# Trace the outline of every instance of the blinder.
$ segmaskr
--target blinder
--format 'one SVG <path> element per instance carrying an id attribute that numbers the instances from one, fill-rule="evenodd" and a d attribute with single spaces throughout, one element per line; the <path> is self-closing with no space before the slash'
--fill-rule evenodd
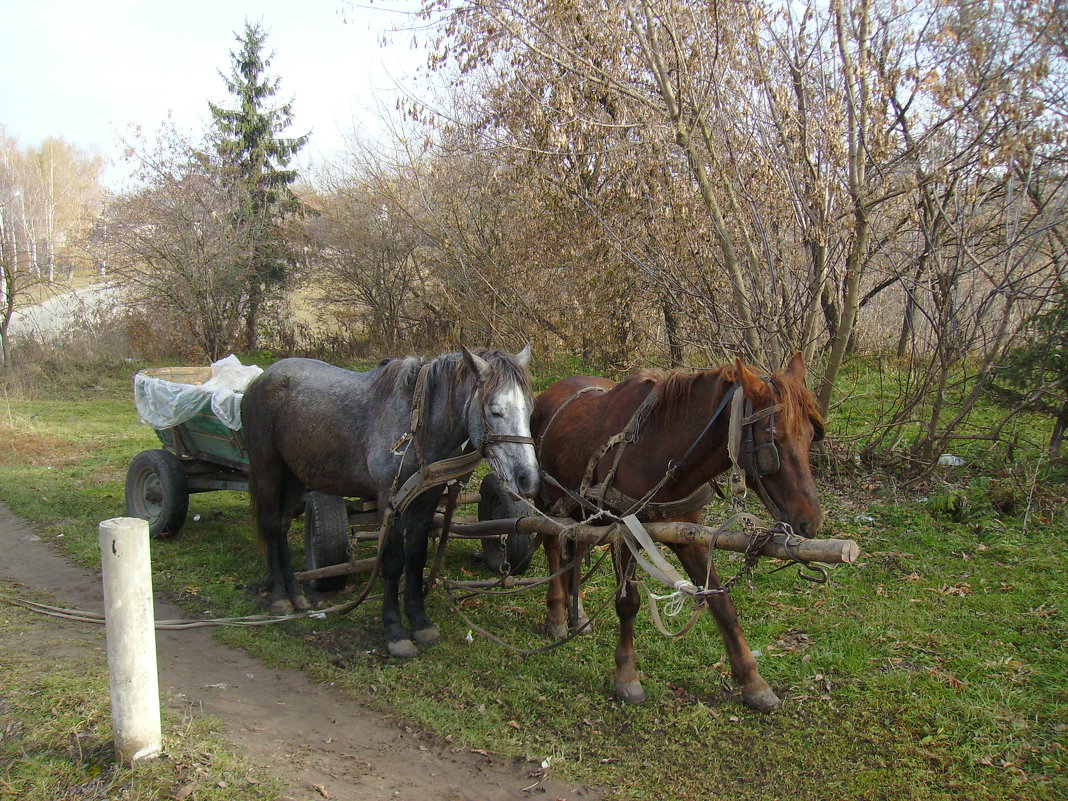
<path id="1" fill-rule="evenodd" d="M 752 448 L 750 452 L 750 462 L 755 473 L 761 477 L 774 475 L 780 470 L 781 464 L 779 450 L 774 442 L 768 442 Z"/>
<path id="2" fill-rule="evenodd" d="M 747 446 L 750 468 L 757 477 L 765 477 L 777 474 L 781 468 L 781 456 L 775 440 L 775 413 L 781 410 L 782 406 L 777 404 L 753 414 L 751 403 L 746 398 L 745 419 L 741 422 L 747 430 Z M 755 439 L 755 423 L 765 417 L 769 417 L 769 440 L 763 444 L 757 445 Z"/>

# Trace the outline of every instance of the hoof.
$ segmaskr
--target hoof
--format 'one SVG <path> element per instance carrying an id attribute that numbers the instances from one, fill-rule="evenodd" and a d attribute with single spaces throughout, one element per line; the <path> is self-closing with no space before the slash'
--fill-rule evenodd
<path id="1" fill-rule="evenodd" d="M 292 614 L 294 610 L 293 606 L 287 598 L 280 598 L 270 602 L 268 606 L 268 612 L 273 615 L 282 616 Z"/>
<path id="2" fill-rule="evenodd" d="M 560 623 L 546 622 L 545 631 L 548 637 L 555 640 L 559 640 L 567 637 L 569 632 L 566 623 Z"/>
<path id="3" fill-rule="evenodd" d="M 594 629 L 592 620 L 588 617 L 584 616 L 576 621 L 571 627 L 571 632 L 578 632 L 583 635 L 590 634 L 592 633 Z"/>
<path id="4" fill-rule="evenodd" d="M 638 679 L 626 682 L 616 681 L 616 694 L 623 702 L 630 705 L 643 703 L 646 699 L 646 694 Z"/>
<path id="5" fill-rule="evenodd" d="M 292 608 L 297 611 L 303 612 L 310 611 L 312 607 L 307 598 L 302 594 L 300 594 L 291 596 Z"/>
<path id="6" fill-rule="evenodd" d="M 390 655 L 395 658 L 412 658 L 418 656 L 418 650 L 413 642 L 408 639 L 394 640 L 387 643 L 387 648 Z"/>
<path id="7" fill-rule="evenodd" d="M 431 645 L 435 644 L 441 640 L 441 636 L 438 630 L 434 625 L 429 627 L 412 632 L 412 637 L 419 645 Z"/>
<path id="8" fill-rule="evenodd" d="M 770 687 L 766 687 L 758 690 L 743 690 L 742 699 L 744 705 L 755 710 L 767 712 L 780 708 L 782 702 Z"/>

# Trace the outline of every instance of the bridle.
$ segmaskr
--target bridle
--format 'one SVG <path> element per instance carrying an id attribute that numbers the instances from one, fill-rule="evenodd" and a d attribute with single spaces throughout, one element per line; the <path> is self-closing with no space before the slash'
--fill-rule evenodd
<path id="1" fill-rule="evenodd" d="M 468 408 L 477 395 L 480 400 L 480 415 L 483 431 L 478 450 L 486 459 L 490 458 L 486 450 L 488 445 L 500 443 L 510 443 L 535 445 L 535 440 L 530 436 L 497 433 L 491 429 L 486 411 L 486 405 L 482 396 L 482 390 L 485 382 L 476 378 L 471 393 L 465 406 Z M 465 418 L 469 409 L 465 408 Z"/>
<path id="2" fill-rule="evenodd" d="M 428 413 L 426 406 L 429 374 L 434 362 L 427 362 L 421 366 L 414 385 L 409 429 L 391 448 L 391 453 L 400 454 L 404 446 L 410 443 L 415 445 L 417 459 L 421 467 L 425 467 L 427 463 L 423 455 L 419 434 Z M 497 433 L 491 430 L 487 416 L 485 404 L 480 402 L 480 415 L 484 432 L 477 451 L 482 457 L 489 458 L 486 448 L 488 445 L 505 442 L 534 445 L 534 438 L 527 436 Z M 481 400 L 482 391 L 485 381 L 476 377 L 462 413 L 466 419 L 471 405 L 477 395 Z"/>
<path id="3" fill-rule="evenodd" d="M 777 474 L 781 468 L 782 461 L 780 452 L 775 440 L 775 414 L 782 411 L 783 406 L 779 402 L 755 412 L 751 401 L 742 393 L 737 393 L 732 404 L 728 438 L 728 450 L 732 466 L 729 482 L 732 496 L 740 500 L 746 496 L 745 475 L 739 460 L 742 451 L 743 431 L 744 435 L 744 453 L 752 475 L 757 493 L 768 510 L 780 522 L 783 517 L 780 509 L 771 498 L 762 479 Z M 755 437 L 755 424 L 765 418 L 769 418 L 769 438 L 767 442 L 757 445 Z M 769 375 L 762 378 L 770 385 L 772 380 Z"/>

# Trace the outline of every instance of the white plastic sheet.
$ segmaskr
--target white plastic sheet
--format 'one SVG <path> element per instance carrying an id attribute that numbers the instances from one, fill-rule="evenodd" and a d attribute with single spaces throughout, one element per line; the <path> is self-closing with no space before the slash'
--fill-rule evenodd
<path id="1" fill-rule="evenodd" d="M 241 365 L 236 356 L 231 355 L 211 364 L 211 378 L 201 384 L 184 384 L 140 373 L 134 377 L 134 392 L 135 404 L 142 421 L 156 429 L 165 429 L 181 424 L 207 408 L 225 425 L 232 430 L 241 430 L 240 404 L 244 390 L 263 370 L 256 365 Z"/>

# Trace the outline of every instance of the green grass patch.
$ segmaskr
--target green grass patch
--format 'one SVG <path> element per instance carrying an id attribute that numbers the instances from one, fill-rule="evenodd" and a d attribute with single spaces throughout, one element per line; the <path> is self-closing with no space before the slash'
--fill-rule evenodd
<path id="1" fill-rule="evenodd" d="M 188 797 L 203 801 L 270 801 L 281 796 L 281 784 L 230 753 L 220 737 L 218 719 L 163 713 L 164 756 L 132 767 L 118 762 L 114 754 L 106 659 L 101 638 L 74 630 L 68 625 L 4 604 L 0 617 L 0 788 L 0 798 L 21 801 L 55 801 L 59 799 L 153 801 L 163 798 Z M 12 594 L 15 588 L 0 584 L 0 594 Z"/>
<path id="2" fill-rule="evenodd" d="M 468 643 L 467 625 L 440 590 L 428 602 L 445 640 L 412 661 L 385 658 L 376 600 L 345 616 L 247 630 L 221 629 L 216 636 L 277 664 L 298 667 L 341 692 L 362 697 L 458 744 L 498 753 L 551 759 L 555 775 L 599 785 L 617 799 L 706 798 L 710 792 L 734 799 L 1055 799 L 1068 795 L 1068 652 L 1063 595 L 1068 565 L 1063 490 L 1040 481 L 1041 499 L 1013 473 L 958 472 L 952 485 L 934 482 L 921 489 L 850 464 L 826 467 L 820 478 L 831 536 L 853 536 L 864 549 L 860 564 L 834 569 L 830 583 L 816 586 L 798 580 L 792 568 L 773 574 L 766 564 L 733 591 L 744 629 L 766 678 L 785 701 L 782 711 L 764 716 L 741 707 L 715 627 L 705 619 L 681 642 L 660 638 L 643 611 L 636 630 L 639 665 L 650 700 L 641 707 L 625 707 L 614 698 L 612 672 L 615 627 L 611 569 L 602 569 L 586 589 L 586 610 L 606 607 L 592 634 L 550 653 L 524 657 L 477 637 Z M 19 514 L 40 521 L 43 535 L 59 541 L 82 564 L 96 564 L 96 523 L 122 513 L 124 468 L 138 451 L 156 446 L 155 433 L 137 422 L 127 386 L 115 383 L 87 397 L 9 399 L 0 417 L 0 498 Z M 193 616 L 262 612 L 256 590 L 265 570 L 252 533 L 246 497 L 235 492 L 193 495 L 188 523 L 178 538 L 153 542 L 154 581 L 171 592 Z M 475 622 L 523 648 L 543 645 L 544 594 L 537 591 L 468 600 L 462 608 Z M 474 543 L 451 545 L 445 571 L 452 577 L 481 576 Z M 25 433 L 51 448 L 46 456 L 32 443 L 5 445 L 8 432 Z M 740 563 L 720 553 L 720 574 L 731 576 Z M 303 552 L 299 521 L 290 541 L 298 564 Z M 1015 501 L 995 505 L 996 481 Z M 844 408 L 832 421 L 832 429 L 854 418 Z M 546 572 L 540 553 L 530 572 Z"/>

